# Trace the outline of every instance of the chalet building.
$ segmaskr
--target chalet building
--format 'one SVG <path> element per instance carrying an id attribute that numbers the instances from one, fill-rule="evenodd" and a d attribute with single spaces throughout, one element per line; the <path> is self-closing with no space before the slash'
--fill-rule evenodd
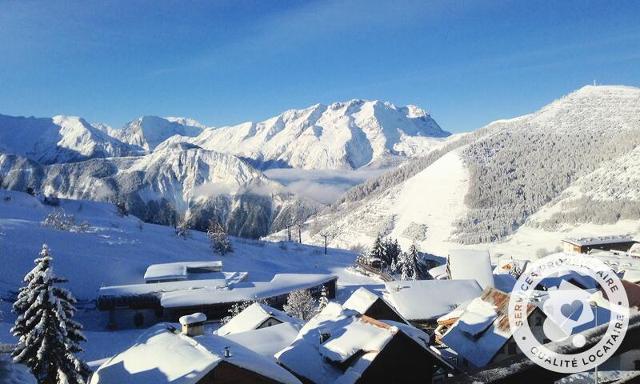
<path id="1" fill-rule="evenodd" d="M 584 376 L 588 373 L 571 374 L 556 372 L 546 369 L 536 364 L 524 355 L 518 355 L 512 358 L 504 360 L 486 367 L 481 370 L 467 374 L 461 374 L 454 377 L 449 383 L 468 383 L 472 382 L 498 384 L 517 383 L 552 383 L 557 382 L 561 379 L 566 378 L 563 382 L 595 382 L 594 376 Z M 636 311 L 629 320 L 629 325 L 620 346 L 614 353 L 612 357 L 600 366 L 600 370 L 609 371 L 609 375 L 605 376 L 607 383 L 635 383 L 640 382 L 640 375 L 638 369 L 640 365 L 640 359 L 636 352 L 640 343 L 640 316 Z M 607 329 L 607 325 L 603 325 L 589 331 L 586 336 L 587 344 L 578 349 L 573 345 L 571 337 L 553 346 L 556 350 L 566 354 L 577 353 L 591 348 L 603 338 Z"/>
<path id="2" fill-rule="evenodd" d="M 439 326 L 436 330 L 436 340 L 457 353 L 457 367 L 466 371 L 472 371 L 492 364 L 496 364 L 522 354 L 512 336 L 515 330 L 511 329 L 507 313 L 510 295 L 494 288 L 489 288 L 484 290 L 481 296 L 473 300 L 464 306 L 439 319 Z M 539 342 L 545 344 L 550 342 L 542 328 L 548 316 L 537 306 L 529 303 L 527 320 L 534 336 Z M 604 308 L 597 306 L 592 310 L 597 312 L 597 316 L 571 330 L 570 334 L 576 334 L 609 322 L 610 318 L 610 312 Z M 564 332 L 551 323 L 546 325 L 548 332 Z M 545 292 L 539 292 L 541 298 L 548 294 Z M 585 292 L 586 298 L 591 295 Z M 549 328 L 555 326 L 555 331 Z M 547 300 L 554 299 L 550 296 Z"/>
<path id="3" fill-rule="evenodd" d="M 397 311 L 397 310 L 382 297 L 361 286 L 347 299 L 343 305 L 343 308 L 354 310 L 362 315 L 365 315 L 377 320 L 388 320 L 409 324 Z"/>
<path id="4" fill-rule="evenodd" d="M 202 334 L 199 329 L 191 329 L 192 325 L 198 327 L 202 319 L 202 313 L 183 319 L 183 331 L 179 331 L 167 324 L 158 324 L 140 336 L 133 346 L 111 358 L 97 369 L 90 379 L 90 384 L 152 383 L 191 384 L 234 383 L 301 383 L 291 373 L 279 366 L 274 361 L 220 336 Z"/>
<path id="5" fill-rule="evenodd" d="M 616 235 L 612 236 L 589 237 L 579 238 L 568 238 L 562 240 L 562 247 L 565 252 L 580 253 L 588 253 L 593 250 L 613 250 L 627 252 L 638 242 L 628 235 Z"/>
<path id="6" fill-rule="evenodd" d="M 388 303 L 392 305 L 403 318 L 418 328 L 426 330 L 433 330 L 437 325 L 437 319 L 441 316 L 450 312 L 462 304 L 482 295 L 482 289 L 476 280 L 447 280 L 430 280 L 396 281 L 385 283 L 384 297 Z"/>
<path id="7" fill-rule="evenodd" d="M 459 249 L 455 250 L 450 250 L 447 259 L 447 272 L 450 279 L 455 280 L 465 280 L 472 279 L 476 280 L 482 289 L 494 287 L 493 272 L 489 252 L 486 250 Z"/>
<path id="8" fill-rule="evenodd" d="M 325 309 L 309 321 L 301 330 L 298 336 L 290 345 L 275 355 L 278 363 L 293 373 L 304 383 L 418 383 L 431 382 L 434 373 L 438 367 L 453 368 L 436 353 L 429 348 L 427 334 L 406 324 L 389 321 L 379 321 L 360 314 L 353 310 L 345 309 L 337 303 L 330 303 Z"/>
<path id="9" fill-rule="evenodd" d="M 498 362 L 520 353 L 509 325 L 508 313 L 509 295 L 494 288 L 488 288 L 483 291 L 481 296 L 471 301 L 463 308 L 455 310 L 450 314 L 439 319 L 439 326 L 436 331 L 436 339 L 454 351 L 458 357 L 457 365 L 460 369 L 465 370 L 480 368 L 492 363 Z M 528 312 L 529 316 L 528 320 L 536 337 L 542 338 L 542 327 L 545 317 L 542 311 L 529 304 Z"/>
<path id="10" fill-rule="evenodd" d="M 108 328 L 146 327 L 162 321 L 175 322 L 182 316 L 197 312 L 205 314 L 209 319 L 220 319 L 228 315 L 229 309 L 235 304 L 250 301 L 260 300 L 275 308 L 281 308 L 286 302 L 287 297 L 292 291 L 305 289 L 310 291 L 315 297 L 319 297 L 324 286 L 328 298 L 335 298 L 337 286 L 337 277 L 332 275 L 316 274 L 276 274 L 270 282 L 247 282 L 245 272 L 214 272 L 223 276 L 213 279 L 171 281 L 104 287 L 100 288 L 97 300 L 97 308 L 108 313 Z"/>
<path id="11" fill-rule="evenodd" d="M 253 303 L 231 319 L 216 331 L 216 334 L 222 336 L 250 331 L 273 326 L 284 323 L 287 323 L 302 326 L 301 320 L 292 317 L 284 312 L 271 307 L 262 303 Z"/>

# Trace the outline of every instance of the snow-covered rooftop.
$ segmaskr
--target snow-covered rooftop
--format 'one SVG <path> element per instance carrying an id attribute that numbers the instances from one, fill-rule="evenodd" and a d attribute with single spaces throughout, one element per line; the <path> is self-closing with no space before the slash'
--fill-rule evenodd
<path id="1" fill-rule="evenodd" d="M 275 355 L 278 362 L 297 374 L 317 383 L 352 383 L 357 381 L 379 354 L 398 332 L 403 332 L 413 339 L 427 351 L 428 337 L 425 333 L 406 325 L 392 322 L 381 322 L 362 315 L 353 310 L 345 309 L 339 304 L 331 302 L 317 315 L 304 326 L 292 344 Z"/>
<path id="2" fill-rule="evenodd" d="M 188 278 L 190 270 L 200 270 L 208 272 L 220 272 L 222 268 L 222 261 L 194 261 L 190 262 L 180 262 L 157 264 L 150 265 L 147 269 L 144 276 L 145 281 L 172 280 L 184 280 Z"/>
<path id="3" fill-rule="evenodd" d="M 265 304 L 259 303 L 253 303 L 238 314 L 216 331 L 216 335 L 224 336 L 254 330 L 270 318 L 274 318 L 282 323 L 288 323 L 296 325 L 301 325 L 301 321 L 288 315 L 284 312 L 273 308 Z"/>
<path id="4" fill-rule="evenodd" d="M 165 282 L 111 286 L 101 287 L 99 291 L 99 296 L 104 297 L 136 296 L 140 295 L 157 294 L 178 291 L 192 291 L 207 288 L 214 289 L 231 285 L 236 284 L 247 278 L 247 272 L 215 272 L 210 274 L 212 278 L 208 279 Z"/>
<path id="5" fill-rule="evenodd" d="M 246 347 L 251 350 L 263 356 L 273 359 L 275 354 L 292 343 L 303 325 L 296 323 L 283 323 L 268 327 L 225 335 L 224 337 Z"/>
<path id="6" fill-rule="evenodd" d="M 206 335 L 195 337 L 189 337 L 169 329 L 167 324 L 160 324 L 151 328 L 137 339 L 133 346 L 104 363 L 93 375 L 90 384 L 148 383 L 153 384 L 161 383 L 184 384 L 196 383 L 219 364 L 223 361 L 254 372 L 282 383 L 300 383 L 293 375 L 272 361 L 230 340 L 214 335 Z M 230 357 L 224 357 L 225 346 L 231 351 Z"/>
<path id="7" fill-rule="evenodd" d="M 179 290 L 163 293 L 160 300 L 162 307 L 169 308 L 184 307 L 222 303 L 231 303 L 252 300 L 258 300 L 283 295 L 296 290 L 307 289 L 326 283 L 337 278 L 336 276 L 323 274 L 276 274 L 270 282 L 242 282 L 226 288 L 206 287 L 195 290 Z"/>
<path id="8" fill-rule="evenodd" d="M 380 297 L 374 293 L 364 287 L 360 287 L 344 302 L 343 307 L 347 309 L 351 309 L 356 311 L 359 313 L 364 314 Z"/>
<path id="9" fill-rule="evenodd" d="M 632 242 L 635 239 L 630 235 L 614 235 L 610 236 L 585 237 L 579 238 L 567 238 L 562 240 L 562 241 L 579 246 L 587 246 L 604 244 Z"/>
<path id="10" fill-rule="evenodd" d="M 462 249 L 449 250 L 448 261 L 448 269 L 450 274 L 450 278 L 454 280 L 461 279 L 475 279 L 483 289 L 494 286 L 491 262 L 489 252 L 486 250 Z"/>
<path id="11" fill-rule="evenodd" d="M 442 342 L 477 367 L 482 367 L 489 363 L 495 355 L 511 337 L 512 333 L 509 323 L 507 311 L 510 295 L 493 288 L 484 289 L 482 296 L 471 301 L 462 312 L 457 311 L 458 321 L 442 336 Z M 533 311 L 535 307 L 531 304 L 528 313 Z"/>
<path id="12" fill-rule="evenodd" d="M 435 279 L 438 279 L 446 276 L 447 272 L 447 264 L 443 264 L 432 268 L 428 271 L 431 276 Z"/>
<path id="13" fill-rule="evenodd" d="M 398 311 L 404 318 L 410 321 L 431 320 L 448 313 L 462 303 L 482 295 L 482 289 L 475 280 L 417 280 L 415 281 L 395 281 L 385 283 L 386 289 L 384 296 Z"/>

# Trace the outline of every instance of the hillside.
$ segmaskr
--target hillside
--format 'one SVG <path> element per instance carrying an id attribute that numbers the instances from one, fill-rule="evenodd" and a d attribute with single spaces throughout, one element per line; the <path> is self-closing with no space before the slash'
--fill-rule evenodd
<path id="1" fill-rule="evenodd" d="M 29 189 L 64 198 L 116 202 L 124 202 L 128 210 L 145 221 L 172 225 L 181 217 L 188 216 L 195 228 L 205 229 L 210 218 L 228 225 L 231 233 L 247 237 L 257 237 L 268 233 L 281 214 L 304 218 L 318 207 L 316 203 L 300 200 L 285 192 L 281 193 L 281 186 L 267 178 L 260 172 L 236 157 L 202 149 L 193 145 L 183 143 L 166 147 L 145 156 L 102 159 L 93 159 L 88 161 L 45 166 L 15 156 L 0 154 L 0 168 L 6 176 L 0 180 L 0 187 L 23 191 Z"/>
<path id="2" fill-rule="evenodd" d="M 330 207 L 309 221 L 307 235 L 311 241 L 320 244 L 322 240 L 318 233 L 330 234 L 336 246 L 369 245 L 377 233 L 397 237 L 406 244 L 415 241 L 426 251 L 445 252 L 448 247 L 506 240 L 523 228 L 528 219 L 571 187 L 584 191 L 593 191 L 592 200 L 602 199 L 602 193 L 616 198 L 617 203 L 599 204 L 596 213 L 587 209 L 591 200 L 581 199 L 575 214 L 565 212 L 554 217 L 554 225 L 569 224 L 567 230 L 579 230 L 581 224 L 615 224 L 620 220 L 640 219 L 635 182 L 638 170 L 636 148 L 640 142 L 640 88 L 605 86 L 588 86 L 556 101 L 534 113 L 513 119 L 498 121 L 449 143 L 424 157 L 354 188 Z M 622 225 L 619 230 L 637 231 L 636 226 Z"/>
<path id="3" fill-rule="evenodd" d="M 143 223 L 134 216 L 119 217 L 113 205 L 87 201 L 61 200 L 59 207 L 51 207 L 24 193 L 0 190 L 0 261 L 3 267 L 0 277 L 0 331 L 0 343 L 14 343 L 8 331 L 13 320 L 10 299 L 20 285 L 25 274 L 33 268 L 33 261 L 44 242 L 51 248 L 56 273 L 69 279 L 65 285 L 78 298 L 80 311 L 76 317 L 84 324 L 89 341 L 84 348 L 88 351 L 81 356 L 89 361 L 104 358 L 126 348 L 141 330 L 105 332 L 106 316 L 95 311 L 95 299 L 98 288 L 104 285 L 132 283 L 141 283 L 147 266 L 151 264 L 178 261 L 223 260 L 225 271 L 246 271 L 253 281 L 269 281 L 277 273 L 329 273 L 338 275 L 340 287 L 339 294 L 341 301 L 360 285 L 380 284 L 375 280 L 351 273 L 345 269 L 354 262 L 355 253 L 331 249 L 326 257 L 321 248 L 293 243 L 279 244 L 236 238 L 231 239 L 235 252 L 222 258 L 213 254 L 205 234 L 194 230 L 186 240 L 176 236 L 172 227 Z M 41 222 L 48 213 L 60 208 L 75 216 L 76 223 L 87 222 L 89 228 L 84 232 L 69 232 L 42 226 Z"/>
<path id="4" fill-rule="evenodd" d="M 204 148 L 234 154 L 250 160 L 260 168 L 343 169 L 356 169 L 368 166 L 381 166 L 404 158 L 422 155 L 450 134 L 442 130 L 426 111 L 414 106 L 398 107 L 388 102 L 356 100 L 326 105 L 318 104 L 305 109 L 287 111 L 270 119 L 257 123 L 249 122 L 233 126 L 207 129 L 193 139 L 175 138 L 173 140 L 187 140 Z"/>

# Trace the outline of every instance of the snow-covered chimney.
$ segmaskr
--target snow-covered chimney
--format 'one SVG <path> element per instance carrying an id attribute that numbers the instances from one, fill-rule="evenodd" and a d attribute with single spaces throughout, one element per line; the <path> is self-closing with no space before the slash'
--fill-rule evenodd
<path id="1" fill-rule="evenodd" d="M 196 313 L 180 317 L 179 321 L 182 327 L 181 331 L 184 335 L 192 337 L 199 336 L 204 334 L 204 324 L 207 319 L 206 315 L 202 313 Z"/>

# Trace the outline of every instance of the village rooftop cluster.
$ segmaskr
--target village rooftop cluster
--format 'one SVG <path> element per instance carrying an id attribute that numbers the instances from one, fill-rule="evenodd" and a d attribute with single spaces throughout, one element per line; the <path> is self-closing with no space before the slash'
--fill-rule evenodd
<path id="1" fill-rule="evenodd" d="M 477 380 L 485 382 L 556 380 L 566 375 L 550 372 L 527 361 L 513 338 L 514 330 L 509 326 L 507 311 L 511 291 L 518 277 L 527 269 L 528 261 L 502 257 L 492 264 L 489 252 L 480 250 L 451 250 L 444 261 L 425 255 L 420 260 L 421 268 L 428 266 L 428 275 L 422 280 L 399 280 L 381 268 L 384 263 L 374 257 L 359 258 L 354 270 L 369 274 L 378 274 L 385 284 L 379 288 L 357 288 L 342 305 L 334 300 L 339 286 L 337 276 L 309 274 L 281 274 L 266 282 L 253 281 L 246 272 L 225 272 L 221 262 L 184 262 L 149 266 L 144 276 L 145 283 L 123 286 L 104 287 L 99 291 L 98 306 L 107 315 L 109 328 L 150 327 L 131 346 L 102 364 L 90 378 L 92 384 L 143 383 L 180 383 L 245 382 L 278 383 L 465 382 Z M 632 347 L 639 337 L 640 273 L 640 244 L 628 236 L 563 240 L 564 252 L 587 253 L 602 260 L 623 279 L 631 310 L 631 321 L 625 344 L 600 368 L 607 379 L 618 380 L 634 378 L 640 365 L 640 354 Z M 611 312 L 593 280 L 574 272 L 543 281 L 537 288 L 542 298 L 550 290 L 571 282 L 594 302 L 595 320 L 574 329 L 575 333 L 597 332 L 610 320 Z M 285 311 L 293 295 L 303 291 L 323 303 L 308 315 L 295 316 Z M 542 329 L 546 317 L 540 306 L 530 305 L 527 322 L 536 337 L 549 344 Z"/>

